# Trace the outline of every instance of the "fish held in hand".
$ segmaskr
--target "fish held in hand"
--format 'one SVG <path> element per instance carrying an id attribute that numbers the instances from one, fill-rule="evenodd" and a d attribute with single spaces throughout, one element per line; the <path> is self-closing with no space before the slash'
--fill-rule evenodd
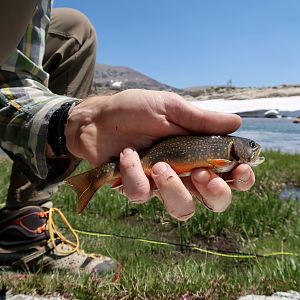
<path id="1" fill-rule="evenodd" d="M 231 171 L 236 165 L 245 163 L 251 166 L 257 166 L 263 162 L 264 158 L 259 156 L 261 151 L 261 146 L 252 140 L 240 137 L 226 135 L 224 136 L 178 136 L 165 139 L 156 143 L 149 148 L 139 152 L 139 154 L 144 172 L 148 178 L 151 178 L 151 170 L 154 164 L 158 162 L 165 162 L 169 164 L 179 176 L 189 176 L 194 168 L 207 168 L 217 173 L 225 173 Z M 122 180 L 119 167 L 119 161 L 112 161 L 81 174 L 70 177 L 65 182 L 71 186 L 76 192 L 78 196 L 78 201 L 77 212 L 81 213 L 89 202 L 97 190 L 106 183 L 110 184 L 114 188 L 118 187 L 122 185 Z"/>

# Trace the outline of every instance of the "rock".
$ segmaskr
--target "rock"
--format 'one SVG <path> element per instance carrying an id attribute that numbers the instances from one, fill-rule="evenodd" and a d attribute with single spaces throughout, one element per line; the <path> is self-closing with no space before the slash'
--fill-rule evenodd
<path id="1" fill-rule="evenodd" d="M 5 295 L 1 295 L 0 298 L 0 300 L 65 300 L 65 298 L 61 297 L 48 297 L 34 296 L 21 294 L 13 295 L 9 290 Z"/>
<path id="2" fill-rule="evenodd" d="M 272 295 L 272 296 L 254 295 L 249 295 L 241 297 L 237 300 L 300 300 L 300 293 L 299 293 L 295 291 L 291 291 L 287 292 L 277 292 Z"/>
<path id="3" fill-rule="evenodd" d="M 195 88 L 191 90 L 187 89 L 185 92 L 184 97 L 189 96 L 188 100 L 192 100 L 190 98 L 191 95 L 195 100 L 226 99 L 227 100 L 240 100 L 253 99 L 264 98 L 285 97 L 296 96 L 300 95 L 300 85 L 280 85 L 280 86 L 256 88 L 252 87 L 247 88 L 229 87 L 211 87 L 199 88 L 198 90 Z"/>

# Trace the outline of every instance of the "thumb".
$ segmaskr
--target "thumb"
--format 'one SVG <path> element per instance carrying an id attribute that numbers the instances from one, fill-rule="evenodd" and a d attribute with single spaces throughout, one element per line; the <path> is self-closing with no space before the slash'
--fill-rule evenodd
<path id="1" fill-rule="evenodd" d="M 240 127 L 241 123 L 241 119 L 238 115 L 225 113 L 222 113 L 204 110 L 196 107 L 177 94 L 173 93 L 165 93 L 164 95 L 165 113 L 169 122 L 171 122 L 189 131 L 206 134 L 225 134 L 232 133 Z"/>

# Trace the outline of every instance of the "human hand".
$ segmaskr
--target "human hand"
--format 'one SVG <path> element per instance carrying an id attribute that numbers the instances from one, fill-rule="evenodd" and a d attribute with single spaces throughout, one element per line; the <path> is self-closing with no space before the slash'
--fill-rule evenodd
<path id="1" fill-rule="evenodd" d="M 137 151 L 148 147 L 156 140 L 161 137 L 173 135 L 185 135 L 194 133 L 201 134 L 225 134 L 233 132 L 240 126 L 241 120 L 237 115 L 223 114 L 201 110 L 191 105 L 177 94 L 166 92 L 139 90 L 127 90 L 111 96 L 88 98 L 73 109 L 68 119 L 65 131 L 68 150 L 75 156 L 88 160 L 93 166 L 98 166 L 120 155 L 120 167 L 124 192 L 131 201 L 141 203 L 147 201 L 153 194 L 153 185 L 144 174 Z M 171 167 L 163 162 L 155 164 L 151 174 L 155 184 L 158 189 L 155 193 L 164 203 L 169 213 L 174 217 L 180 220 L 186 220 L 194 214 L 195 206 L 192 195 L 196 196 L 206 206 L 214 211 L 223 211 L 231 202 L 231 187 L 240 190 L 247 190 L 255 183 L 254 175 L 249 165 L 240 165 L 231 172 L 232 179 L 246 181 L 242 183 L 237 181 L 228 184 L 216 174 L 206 169 L 198 169 L 193 171 L 190 177 L 186 177 L 181 180 Z"/>

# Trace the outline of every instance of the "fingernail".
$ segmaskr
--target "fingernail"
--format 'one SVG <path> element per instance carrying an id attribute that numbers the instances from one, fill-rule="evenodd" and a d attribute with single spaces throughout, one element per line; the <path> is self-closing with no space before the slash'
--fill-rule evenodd
<path id="1" fill-rule="evenodd" d="M 156 163 L 152 168 L 152 171 L 154 175 L 159 175 L 164 173 L 167 169 L 167 165 L 163 162 L 158 162 L 160 163 Z"/>
<path id="2" fill-rule="evenodd" d="M 207 184 L 209 181 L 211 177 L 210 173 L 209 171 L 202 169 L 204 170 L 198 170 L 193 177 L 193 178 L 197 183 L 202 184 Z"/>
<path id="3" fill-rule="evenodd" d="M 121 155 L 125 156 L 126 155 L 132 154 L 133 153 L 133 149 L 129 148 L 125 148 L 122 152 Z"/>

